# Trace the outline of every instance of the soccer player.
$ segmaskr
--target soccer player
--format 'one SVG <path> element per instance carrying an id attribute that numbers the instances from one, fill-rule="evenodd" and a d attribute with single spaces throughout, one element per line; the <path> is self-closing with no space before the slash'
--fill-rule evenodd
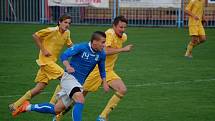
<path id="1" fill-rule="evenodd" d="M 189 35 L 191 36 L 191 40 L 187 46 L 187 51 L 186 49 L 185 57 L 192 58 L 192 49 L 199 44 L 200 44 L 206 41 L 206 37 L 204 28 L 203 27 L 202 22 L 204 22 L 206 21 L 204 15 L 204 8 L 205 0 L 190 0 L 190 1 L 185 10 L 185 13 L 188 14 L 189 18 Z"/>
<path id="2" fill-rule="evenodd" d="M 50 80 L 59 78 L 63 75 L 64 71 L 60 66 L 56 64 L 59 54 L 61 50 L 65 44 L 69 47 L 71 47 L 72 43 L 71 39 L 70 38 L 70 33 L 69 29 L 71 22 L 71 18 L 70 16 L 65 14 L 66 15 L 62 15 L 59 19 L 58 24 L 56 27 L 51 27 L 44 29 L 41 30 L 33 34 L 33 38 L 37 46 L 40 50 L 39 57 L 38 61 L 37 59 L 36 61 L 40 68 L 35 79 L 36 84 L 35 87 L 29 90 L 19 99 L 15 102 L 9 105 L 9 109 L 12 111 L 12 115 L 14 114 L 13 113 L 23 102 L 27 100 L 31 100 L 31 99 L 42 91 L 48 84 Z"/>
<path id="3" fill-rule="evenodd" d="M 119 102 L 123 97 L 126 93 L 127 89 L 122 79 L 118 76 L 114 70 L 114 67 L 118 57 L 118 54 L 124 52 L 129 52 L 131 49 L 133 45 L 130 44 L 123 47 L 123 43 L 127 40 L 127 36 L 125 33 L 126 28 L 128 23 L 126 18 L 123 16 L 119 16 L 114 19 L 112 28 L 109 29 L 105 32 L 107 37 L 106 38 L 106 45 L 105 50 L 107 55 L 106 58 L 106 65 L 105 63 L 107 77 L 107 81 L 109 85 L 115 92 L 115 93 L 111 98 L 104 109 L 101 113 L 97 119 L 99 121 L 106 121 L 108 117 L 108 114 L 116 107 Z M 101 84 L 101 79 L 98 75 L 98 68 L 95 68 L 95 69 L 88 77 L 84 85 L 84 90 L 88 92 L 92 92 L 98 90 L 98 88 Z"/>
<path id="4" fill-rule="evenodd" d="M 105 52 L 103 48 L 105 47 L 105 41 L 106 36 L 104 32 L 97 31 L 92 34 L 92 35 L 91 39 L 89 43 L 84 43 L 75 45 L 72 47 L 66 50 L 61 56 L 61 60 L 63 63 L 65 67 L 65 71 L 63 76 L 61 80 L 61 91 L 57 94 L 58 100 L 56 104 L 57 105 L 50 104 L 52 103 L 31 104 L 27 101 L 24 102 L 20 107 L 16 109 L 15 114 L 15 116 L 23 112 L 30 111 L 34 111 L 42 113 L 57 114 L 58 114 L 68 107 L 69 107 L 73 99 L 75 103 L 74 105 L 72 114 L 73 118 L 73 121 L 82 121 L 82 113 L 84 101 L 84 97 L 82 91 L 82 85 L 84 84 L 85 80 L 89 74 L 94 68 L 97 64 L 99 69 L 100 77 L 102 79 L 103 87 L 106 92 L 110 89 L 106 81 L 105 63 L 105 59 L 106 57 Z M 68 59 L 71 58 L 70 63 L 69 63 Z"/>

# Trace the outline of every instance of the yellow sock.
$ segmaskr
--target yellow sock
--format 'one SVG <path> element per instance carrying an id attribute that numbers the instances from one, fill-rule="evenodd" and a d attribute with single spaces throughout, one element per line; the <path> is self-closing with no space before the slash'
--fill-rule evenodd
<path id="1" fill-rule="evenodd" d="M 193 52 L 192 51 L 194 44 L 191 42 L 190 42 L 187 47 L 187 51 Z"/>
<path id="2" fill-rule="evenodd" d="M 189 55 L 192 54 L 192 49 L 199 43 L 193 43 L 192 41 L 190 42 L 189 43 L 187 47 L 187 50 L 185 55 Z"/>
<path id="3" fill-rule="evenodd" d="M 106 118 L 107 118 L 108 114 L 116 107 L 118 103 L 121 99 L 123 96 L 123 95 L 117 92 L 111 97 L 111 98 L 105 108 L 100 115 L 101 117 Z"/>
<path id="4" fill-rule="evenodd" d="M 58 101 L 56 99 L 56 95 L 60 90 L 61 89 L 60 85 L 57 85 L 57 86 L 53 95 L 50 101 L 50 103 L 54 104 Z"/>
<path id="5" fill-rule="evenodd" d="M 13 108 L 16 108 L 20 106 L 24 101 L 32 99 L 31 98 L 31 91 L 30 90 L 28 91 L 19 99 L 15 102 L 13 106 L 15 107 Z"/>

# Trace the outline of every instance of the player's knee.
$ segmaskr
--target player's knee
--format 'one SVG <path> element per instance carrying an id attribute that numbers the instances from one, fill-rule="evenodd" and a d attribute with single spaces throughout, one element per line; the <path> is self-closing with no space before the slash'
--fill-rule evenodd
<path id="1" fill-rule="evenodd" d="M 192 42 L 194 45 L 198 43 L 198 39 L 193 39 Z"/>
<path id="2" fill-rule="evenodd" d="M 84 98 L 83 94 L 80 89 L 79 87 L 75 87 L 75 89 L 74 87 L 70 93 L 69 97 L 74 99 L 75 102 L 84 103 Z"/>
<path id="3" fill-rule="evenodd" d="M 83 95 L 82 94 L 78 94 L 76 97 L 75 102 L 82 103 L 84 103 L 85 100 Z"/>
<path id="4" fill-rule="evenodd" d="M 60 114 L 65 108 L 64 107 L 60 107 L 55 105 L 54 110 L 55 108 L 55 113 L 58 114 Z"/>
<path id="5" fill-rule="evenodd" d="M 206 41 L 206 36 L 201 36 L 200 39 L 201 44 L 202 43 Z"/>
<path id="6" fill-rule="evenodd" d="M 127 91 L 127 89 L 124 85 L 124 87 L 120 87 L 118 91 L 120 94 L 125 95 Z"/>
<path id="7" fill-rule="evenodd" d="M 199 40 L 198 36 L 192 36 L 192 42 L 193 44 L 197 44 Z"/>
<path id="8" fill-rule="evenodd" d="M 44 87 L 40 87 L 36 86 L 37 87 L 34 87 L 31 91 L 32 96 L 36 95 L 40 93 L 44 90 Z"/>

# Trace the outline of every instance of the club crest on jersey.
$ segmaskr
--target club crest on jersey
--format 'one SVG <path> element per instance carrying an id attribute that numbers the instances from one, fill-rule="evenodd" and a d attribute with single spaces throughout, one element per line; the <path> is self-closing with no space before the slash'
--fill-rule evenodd
<path id="1" fill-rule="evenodd" d="M 95 60 L 96 61 L 98 61 L 99 57 L 99 55 L 96 55 Z"/>

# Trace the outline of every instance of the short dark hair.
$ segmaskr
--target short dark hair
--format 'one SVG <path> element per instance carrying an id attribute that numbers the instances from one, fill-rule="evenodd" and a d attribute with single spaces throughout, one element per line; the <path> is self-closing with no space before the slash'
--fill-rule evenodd
<path id="1" fill-rule="evenodd" d="M 59 22 L 61 22 L 67 19 L 70 19 L 71 21 L 71 16 L 68 14 L 63 14 L 63 15 L 59 17 L 57 25 L 59 26 Z"/>
<path id="2" fill-rule="evenodd" d="M 106 38 L 106 34 L 104 32 L 100 31 L 97 31 L 93 32 L 93 33 L 91 37 L 91 40 L 90 40 L 92 44 L 93 40 L 99 40 L 101 36 L 102 37 Z"/>
<path id="3" fill-rule="evenodd" d="M 128 20 L 123 16 L 118 16 L 114 19 L 113 24 L 113 25 L 117 26 L 119 22 L 119 21 L 126 22 L 124 23 L 128 24 Z"/>

